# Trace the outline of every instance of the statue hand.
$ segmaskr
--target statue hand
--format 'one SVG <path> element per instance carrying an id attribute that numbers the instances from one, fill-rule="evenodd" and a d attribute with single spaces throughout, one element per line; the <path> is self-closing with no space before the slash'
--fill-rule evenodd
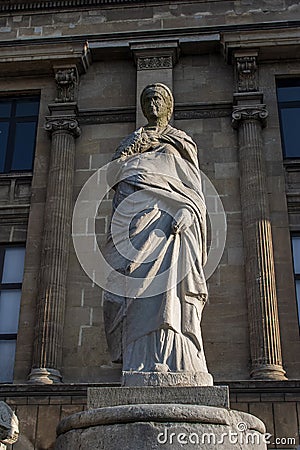
<path id="1" fill-rule="evenodd" d="M 176 234 L 177 233 L 184 231 L 189 228 L 192 224 L 194 220 L 194 216 L 193 212 L 186 208 L 181 208 L 176 214 L 173 220 L 172 225 L 173 232 Z"/>

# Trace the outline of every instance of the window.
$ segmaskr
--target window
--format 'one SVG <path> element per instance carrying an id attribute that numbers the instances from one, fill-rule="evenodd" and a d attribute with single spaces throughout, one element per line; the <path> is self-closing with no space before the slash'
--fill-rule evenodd
<path id="1" fill-rule="evenodd" d="M 0 336 L 0 383 L 13 382 L 13 374 L 18 326 L 20 305 L 25 253 L 25 248 L 20 246 L 0 246 Z"/>
<path id="2" fill-rule="evenodd" d="M 294 265 L 295 283 L 296 291 L 296 295 L 298 307 L 298 312 L 299 324 L 300 326 L 300 236 L 292 236 L 293 261 Z"/>
<path id="3" fill-rule="evenodd" d="M 24 171 L 32 170 L 36 136 L 39 106 L 39 98 L 35 97 L 21 97 L 17 98 L 1 98 L 0 103 L 0 173 L 6 173 L 16 171 Z"/>
<path id="4" fill-rule="evenodd" d="M 277 93 L 279 112 L 281 131 L 282 141 L 284 156 L 287 158 L 300 158 L 300 125 L 300 78 L 281 79 L 277 81 Z"/>

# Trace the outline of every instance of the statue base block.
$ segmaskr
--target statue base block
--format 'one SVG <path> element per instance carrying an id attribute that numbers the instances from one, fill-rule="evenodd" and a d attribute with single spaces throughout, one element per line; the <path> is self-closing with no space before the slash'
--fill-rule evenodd
<path id="1" fill-rule="evenodd" d="M 102 408 L 107 407 L 124 405 L 145 404 L 177 404 L 202 405 L 229 408 L 229 391 L 228 386 L 215 386 L 197 387 L 193 386 L 185 387 L 166 386 L 164 387 L 104 387 L 88 388 L 87 405 L 88 409 Z"/>
<path id="2" fill-rule="evenodd" d="M 184 448 L 190 450 L 197 448 L 208 450 L 219 448 L 226 450 L 242 449 L 247 450 L 266 450 L 265 425 L 257 418 L 247 413 L 231 410 L 223 405 L 228 406 L 228 387 L 179 387 L 93 388 L 88 391 L 88 411 L 77 413 L 62 420 L 58 426 L 55 450 L 114 450 L 120 447 L 125 450 L 144 450 L 157 449 L 178 450 Z M 199 405 L 199 401 L 209 403 L 219 403 L 223 406 L 210 406 L 203 404 Z M 102 405 L 93 410 L 94 405 Z"/>
<path id="3" fill-rule="evenodd" d="M 213 376 L 206 372 L 149 372 L 127 371 L 122 371 L 122 385 L 125 386 L 213 386 Z"/>

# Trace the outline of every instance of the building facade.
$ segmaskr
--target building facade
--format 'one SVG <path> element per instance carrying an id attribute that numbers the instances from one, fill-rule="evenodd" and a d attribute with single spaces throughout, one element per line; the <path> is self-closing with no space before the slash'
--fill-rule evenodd
<path id="1" fill-rule="evenodd" d="M 272 436 L 270 448 L 295 448 L 299 445 L 300 409 L 300 130 L 300 5 L 294 0 L 233 1 L 222 0 L 206 1 L 72 0 L 38 1 L 0 1 L 0 295 L 0 398 L 14 407 L 20 420 L 21 437 L 13 449 L 53 449 L 56 426 L 60 418 L 85 408 L 87 386 L 120 384 L 120 367 L 110 361 L 104 331 L 101 287 L 83 271 L 72 242 L 72 215 L 76 200 L 87 180 L 109 161 L 119 141 L 143 123 L 139 102 L 140 91 L 149 83 L 163 82 L 171 88 L 175 98 L 174 125 L 192 136 L 198 147 L 201 170 L 216 189 L 225 211 L 227 230 L 224 252 L 208 281 L 210 299 L 203 317 L 203 337 L 209 370 L 217 383 L 230 385 L 232 407 L 255 414 L 263 420 Z M 206 198 L 211 228 L 211 260 L 224 239 L 224 229 L 214 229 L 219 212 L 215 196 L 207 192 Z M 111 196 L 108 192 L 97 212 L 94 227 L 100 247 L 105 239 L 111 207 Z M 93 235 L 93 223 L 82 210 L 82 223 L 86 233 Z"/>

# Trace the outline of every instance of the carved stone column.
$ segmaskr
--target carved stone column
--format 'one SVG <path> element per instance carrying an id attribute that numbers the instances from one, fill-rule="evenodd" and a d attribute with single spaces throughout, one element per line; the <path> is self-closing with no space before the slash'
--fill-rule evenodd
<path id="1" fill-rule="evenodd" d="M 159 82 L 168 86 L 173 92 L 173 68 L 178 59 L 179 50 L 177 41 L 171 41 L 167 42 L 155 41 L 157 42 L 131 43 L 130 47 L 135 59 L 137 70 L 137 86 L 136 90 L 137 98 L 136 126 L 139 127 L 145 123 L 145 119 L 140 106 L 140 96 L 142 91 L 146 85 Z"/>
<path id="2" fill-rule="evenodd" d="M 245 254 L 246 288 L 248 307 L 251 360 L 251 377 L 255 379 L 264 379 L 281 380 L 286 379 L 282 365 L 282 361 L 277 302 L 272 236 L 263 148 L 262 129 L 265 125 L 268 114 L 265 105 L 261 103 L 262 95 L 258 91 L 257 63 L 256 56 L 247 54 L 244 58 L 240 54 L 236 56 L 237 92 L 235 96 L 236 104 L 233 110 L 233 125 L 238 131 L 240 176 L 242 215 Z"/>
<path id="3" fill-rule="evenodd" d="M 71 227 L 73 182 L 75 147 L 75 138 L 79 136 L 80 131 L 76 117 L 76 98 L 78 79 L 76 68 L 60 68 L 56 70 L 57 93 L 56 103 L 48 106 L 52 115 L 46 118 L 45 128 L 51 135 L 51 150 L 44 220 L 44 231 L 38 294 L 33 364 L 29 378 L 31 382 L 42 383 L 50 383 L 59 382 L 63 379 L 60 372 L 62 347 L 68 261 Z"/>

